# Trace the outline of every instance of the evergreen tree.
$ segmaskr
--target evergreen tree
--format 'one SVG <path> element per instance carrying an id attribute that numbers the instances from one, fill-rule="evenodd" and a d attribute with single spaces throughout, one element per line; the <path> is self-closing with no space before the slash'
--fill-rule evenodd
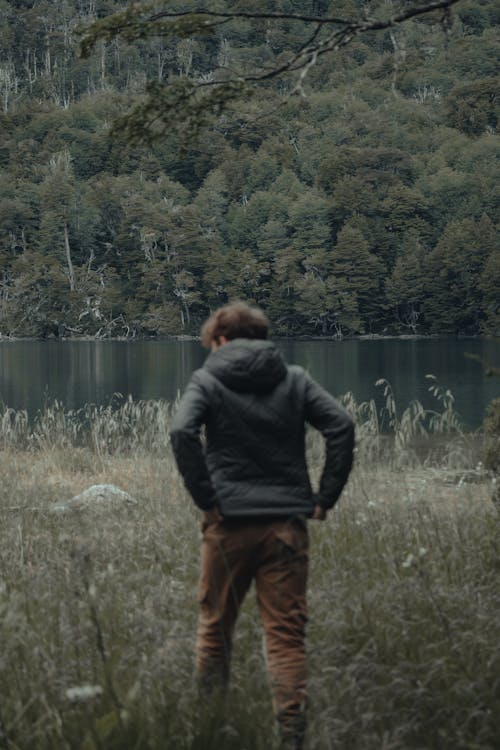
<path id="1" fill-rule="evenodd" d="M 423 304 L 426 320 L 432 331 L 451 333 L 472 333 L 478 330 L 484 319 L 481 290 L 478 283 L 489 255 L 493 249 L 494 237 L 494 227 L 487 216 L 478 222 L 468 219 L 453 221 L 449 223 L 435 248 L 426 258 L 425 269 L 427 296 Z M 482 229 L 484 234 L 479 234 L 479 225 Z"/>
<path id="2" fill-rule="evenodd" d="M 398 257 L 392 272 L 385 285 L 386 294 L 389 306 L 393 309 L 397 330 L 402 331 L 408 330 L 414 334 L 422 330 L 422 304 L 426 294 L 426 290 L 424 270 L 424 250 L 418 239 L 411 236 L 405 244 L 402 254 Z"/>
<path id="3" fill-rule="evenodd" d="M 336 242 L 332 252 L 332 274 L 335 280 L 335 289 L 343 296 L 349 295 L 355 299 L 361 322 L 355 331 L 363 333 L 375 330 L 383 315 L 384 309 L 383 282 L 385 271 L 384 265 L 369 249 L 369 244 L 359 229 L 352 225 L 352 222 L 347 222 L 337 236 Z"/>

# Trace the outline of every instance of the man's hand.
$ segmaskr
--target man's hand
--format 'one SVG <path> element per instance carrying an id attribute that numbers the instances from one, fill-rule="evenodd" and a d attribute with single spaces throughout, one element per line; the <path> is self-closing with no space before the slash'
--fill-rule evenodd
<path id="1" fill-rule="evenodd" d="M 203 524 L 207 526 L 211 524 L 216 523 L 223 520 L 222 515 L 221 517 L 220 510 L 216 504 L 212 509 L 203 512 Z"/>
<path id="2" fill-rule="evenodd" d="M 327 512 L 325 508 L 318 504 L 316 504 L 312 515 L 312 520 L 324 521 L 326 518 Z"/>

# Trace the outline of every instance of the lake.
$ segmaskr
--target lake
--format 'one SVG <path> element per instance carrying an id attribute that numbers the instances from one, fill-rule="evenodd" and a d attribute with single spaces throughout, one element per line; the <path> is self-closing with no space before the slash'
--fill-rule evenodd
<path id="1" fill-rule="evenodd" d="M 137 399 L 173 399 L 184 387 L 192 371 L 203 363 L 206 353 L 196 341 L 123 341 L 0 341 L 0 399 L 8 406 L 34 414 L 46 400 L 58 399 L 68 408 L 77 408 L 86 403 L 107 404 L 116 392 Z M 425 374 L 433 374 L 443 386 L 450 389 L 455 396 L 457 409 L 468 428 L 475 428 L 481 423 L 486 405 L 492 398 L 500 396 L 500 379 L 486 377 L 479 363 L 466 357 L 467 353 L 478 355 L 487 362 L 498 365 L 500 358 L 500 345 L 494 341 L 477 339 L 426 339 L 418 340 L 369 340 L 326 341 L 278 340 L 277 344 L 289 362 L 302 365 L 326 388 L 336 396 L 351 390 L 358 401 L 374 398 L 382 405 L 381 389 L 374 386 L 380 377 L 389 380 L 395 393 L 399 410 L 416 397 L 429 407 L 436 403 L 428 392 L 429 384 Z"/>

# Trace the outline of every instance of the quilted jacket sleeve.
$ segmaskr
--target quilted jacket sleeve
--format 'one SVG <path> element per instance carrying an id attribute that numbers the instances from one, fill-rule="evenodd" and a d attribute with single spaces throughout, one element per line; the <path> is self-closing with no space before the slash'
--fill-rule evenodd
<path id="1" fill-rule="evenodd" d="M 321 477 L 317 501 L 325 509 L 331 509 L 337 501 L 348 478 L 353 462 L 354 436 L 354 422 L 345 409 L 325 390 L 306 373 L 305 402 L 305 417 L 307 422 L 320 431 L 325 440 L 326 448 L 325 463 Z"/>
<path id="2" fill-rule="evenodd" d="M 178 467 L 187 488 L 197 506 L 203 510 L 211 510 L 215 505 L 215 493 L 206 464 L 205 455 L 200 437 L 200 430 L 205 421 L 208 410 L 209 400 L 206 389 L 201 383 L 201 379 L 195 372 L 180 401 L 170 432 L 171 442 Z"/>

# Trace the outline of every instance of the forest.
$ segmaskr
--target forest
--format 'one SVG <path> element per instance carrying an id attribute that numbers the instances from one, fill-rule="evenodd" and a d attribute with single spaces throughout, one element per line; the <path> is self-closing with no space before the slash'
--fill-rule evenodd
<path id="1" fill-rule="evenodd" d="M 498 241 L 498 28 L 500 9 L 493 0 L 460 0 L 445 20 L 436 13 L 414 18 L 390 29 L 358 35 L 340 49 L 315 61 L 301 77 L 292 73 L 264 82 L 251 95 L 215 116 L 191 139 L 174 116 L 164 135 L 149 143 L 136 143 L 119 130 L 110 135 L 113 123 L 144 97 L 146 85 L 222 80 L 227 70 L 248 71 L 284 60 L 311 36 L 311 25 L 304 21 L 240 18 L 216 25 L 211 33 L 137 39 L 122 37 L 97 40 L 87 57 L 81 54 L 82 31 L 97 20 L 127 8 L 126 0 L 0 0 L 0 337 L 121 337 L 194 335 L 209 311 L 229 300 L 243 297 L 264 307 L 278 336 L 313 335 L 339 338 L 356 335 L 498 335 L 500 328 L 500 249 Z M 250 7 L 313 14 L 358 15 L 366 9 L 374 16 L 406 7 L 405 0 L 364 3 L 360 0 L 257 0 Z M 186 1 L 155 4 L 181 10 L 205 6 Z M 209 7 L 216 10 L 245 4 L 214 0 Z"/>

